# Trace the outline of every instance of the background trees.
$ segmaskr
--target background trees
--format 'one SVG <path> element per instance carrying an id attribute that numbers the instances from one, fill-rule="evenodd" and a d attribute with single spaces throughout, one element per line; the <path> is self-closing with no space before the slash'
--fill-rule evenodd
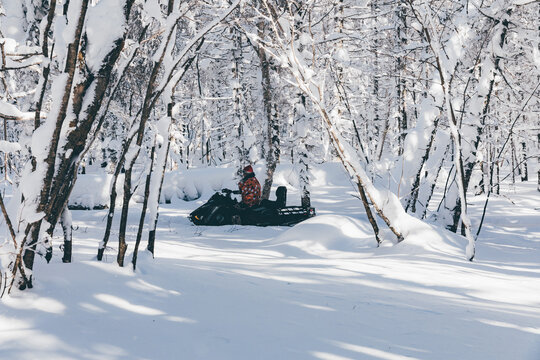
<path id="1" fill-rule="evenodd" d="M 7 1 L 0 4 L 0 114 L 2 135 L 0 165 L 6 187 L 13 194 L 4 216 L 10 239 L 1 246 L 11 248 L 1 265 L 19 287 L 31 286 L 31 272 L 36 251 L 50 258 L 52 233 L 60 220 L 66 232 L 64 261 L 70 262 L 71 235 L 67 199 L 79 173 L 94 165 L 113 175 L 113 184 L 123 183 L 118 263 L 122 267 L 127 248 L 125 234 L 130 199 L 140 192 L 144 203 L 137 239 L 141 240 L 146 208 L 150 213 L 150 234 L 147 248 L 152 252 L 164 174 L 167 169 L 186 169 L 196 166 L 232 166 L 239 168 L 249 163 L 265 165 L 265 197 L 269 196 L 276 164 L 294 162 L 303 204 L 309 204 L 309 168 L 312 163 L 341 159 L 353 178 L 378 239 L 377 214 L 401 240 L 404 230 L 401 218 L 405 212 L 467 234 L 470 244 L 467 258 L 474 258 L 474 239 L 481 229 L 467 220 L 467 195 L 497 192 L 502 179 L 527 180 L 530 161 L 537 161 L 539 144 L 540 78 L 538 19 L 540 4 L 536 1 L 471 1 L 449 0 L 425 1 L 331 0 L 309 1 L 198 1 L 164 0 L 152 2 L 128 0 L 112 5 L 104 1 L 72 0 L 68 2 Z M 117 195 L 112 185 L 106 229 L 97 259 L 101 259 L 110 239 Z"/>

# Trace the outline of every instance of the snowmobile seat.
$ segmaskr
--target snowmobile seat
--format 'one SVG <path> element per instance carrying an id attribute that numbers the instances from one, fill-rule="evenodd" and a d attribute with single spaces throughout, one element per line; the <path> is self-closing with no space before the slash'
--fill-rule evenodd
<path id="1" fill-rule="evenodd" d="M 286 206 L 287 188 L 284 186 L 279 186 L 276 190 L 276 204 L 277 208 L 282 208 Z"/>

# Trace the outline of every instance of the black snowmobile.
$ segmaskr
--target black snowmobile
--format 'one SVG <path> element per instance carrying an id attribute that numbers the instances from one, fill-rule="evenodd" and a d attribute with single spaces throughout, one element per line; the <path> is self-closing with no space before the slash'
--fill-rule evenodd
<path id="1" fill-rule="evenodd" d="M 207 202 L 196 209 L 189 215 L 189 219 L 196 225 L 217 226 L 234 224 L 264 226 L 290 226 L 316 215 L 314 207 L 286 206 L 286 187 L 281 186 L 276 189 L 276 201 L 262 200 L 260 204 L 249 208 L 242 207 L 239 202 L 232 198 L 231 194 L 240 192 L 224 189 L 220 192 L 216 192 Z"/>

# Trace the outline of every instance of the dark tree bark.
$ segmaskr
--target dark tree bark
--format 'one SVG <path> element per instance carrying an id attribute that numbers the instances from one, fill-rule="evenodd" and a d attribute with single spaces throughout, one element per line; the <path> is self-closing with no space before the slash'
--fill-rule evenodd
<path id="1" fill-rule="evenodd" d="M 357 185 L 366 214 L 367 217 L 372 227 L 378 246 L 381 242 L 379 235 L 379 228 L 375 218 L 373 215 L 371 210 L 369 204 L 364 188 L 360 182 L 358 182 Z"/>
<path id="2" fill-rule="evenodd" d="M 126 235 L 127 221 L 129 206 L 129 202 L 131 198 L 132 194 L 131 189 L 131 184 L 132 166 L 125 170 L 125 178 L 123 191 L 124 191 L 122 208 L 120 220 L 119 231 L 119 238 L 118 249 L 117 262 L 120 267 L 123 267 L 124 263 L 125 254 L 128 246 L 126 242 Z"/>
<path id="3" fill-rule="evenodd" d="M 522 142 L 522 163 L 523 169 L 521 177 L 521 181 L 528 181 L 528 174 L 527 155 L 527 147 L 525 142 Z M 497 173 L 499 172 L 499 168 L 497 166 Z"/>

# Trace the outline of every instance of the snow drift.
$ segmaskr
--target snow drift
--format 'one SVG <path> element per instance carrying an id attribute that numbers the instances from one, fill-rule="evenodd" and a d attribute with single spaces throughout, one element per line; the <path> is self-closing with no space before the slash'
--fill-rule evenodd
<path id="1" fill-rule="evenodd" d="M 365 249 L 372 249 L 377 247 L 377 244 L 372 233 L 370 233 L 369 224 L 351 217 L 334 215 L 321 215 L 305 221 L 284 232 L 276 238 L 267 243 L 271 246 L 287 246 L 291 248 L 297 249 L 309 254 L 316 255 L 328 254 L 329 251 L 348 252 L 356 252 Z M 286 251 L 290 255 L 295 252 Z"/>

